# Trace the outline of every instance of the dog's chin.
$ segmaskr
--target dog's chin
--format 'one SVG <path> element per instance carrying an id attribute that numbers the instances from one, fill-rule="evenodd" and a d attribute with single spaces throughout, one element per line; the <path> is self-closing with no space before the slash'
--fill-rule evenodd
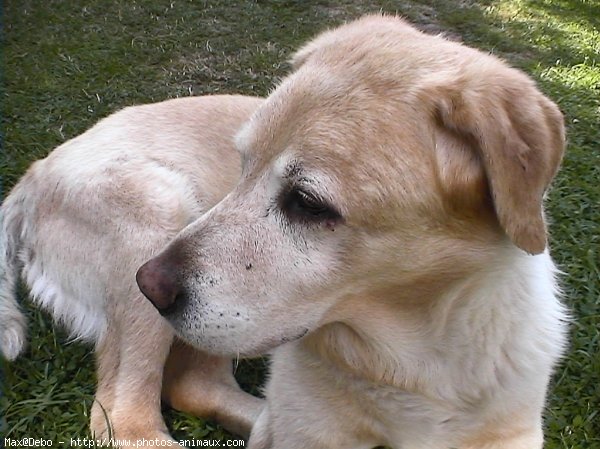
<path id="1" fill-rule="evenodd" d="M 231 339 L 225 334 L 219 337 L 209 336 L 202 333 L 196 333 L 185 330 L 175 329 L 177 337 L 192 346 L 205 352 L 219 356 L 237 358 L 237 357 L 248 358 L 257 357 L 266 355 L 281 345 L 299 340 L 309 333 L 309 328 L 303 328 L 282 335 L 266 337 L 257 341 L 255 337 Z"/>

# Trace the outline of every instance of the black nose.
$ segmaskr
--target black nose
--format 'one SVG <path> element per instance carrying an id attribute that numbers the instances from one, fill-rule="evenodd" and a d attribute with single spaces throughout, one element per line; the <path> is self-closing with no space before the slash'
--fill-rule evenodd
<path id="1" fill-rule="evenodd" d="M 175 309 L 177 301 L 182 297 L 182 287 L 179 281 L 177 271 L 174 266 L 159 256 L 148 261 L 138 269 L 136 276 L 137 283 L 141 291 L 151 302 L 161 315 L 167 315 Z"/>

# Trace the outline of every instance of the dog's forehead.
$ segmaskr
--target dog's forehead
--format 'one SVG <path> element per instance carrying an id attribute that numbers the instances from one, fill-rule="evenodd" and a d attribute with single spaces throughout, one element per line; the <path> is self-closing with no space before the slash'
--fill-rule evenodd
<path id="1" fill-rule="evenodd" d="M 276 156 L 287 151 L 303 154 L 306 158 L 317 157 L 321 159 L 320 164 L 327 163 L 329 159 L 362 159 L 365 150 L 372 144 L 374 135 L 382 135 L 389 131 L 390 119 L 404 120 L 397 112 L 403 105 L 389 101 L 379 92 L 374 92 L 364 79 L 354 79 L 338 67 L 322 66 L 310 70 L 300 69 L 282 83 L 237 134 L 236 146 L 245 158 L 254 160 L 259 165 L 270 164 Z M 401 128 L 394 133 L 403 133 Z M 408 129 L 409 122 L 402 129 Z"/>
<path id="2" fill-rule="evenodd" d="M 331 124 L 331 120 L 336 118 L 336 112 L 341 112 L 342 107 L 339 101 L 348 95 L 342 80 L 338 80 L 336 74 L 329 70 L 320 70 L 317 74 L 295 73 L 288 77 L 266 100 L 247 123 L 241 128 L 236 137 L 236 146 L 242 154 L 263 159 L 270 159 L 276 154 L 286 149 L 292 140 L 298 142 L 309 139 L 313 136 L 315 131 L 324 120 Z M 337 97 L 338 101 L 333 100 Z"/>

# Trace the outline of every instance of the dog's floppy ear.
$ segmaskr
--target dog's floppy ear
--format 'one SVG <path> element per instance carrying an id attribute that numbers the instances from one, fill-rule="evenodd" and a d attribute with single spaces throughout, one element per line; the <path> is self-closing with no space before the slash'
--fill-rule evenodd
<path id="1" fill-rule="evenodd" d="M 546 232 L 542 206 L 543 196 L 551 181 L 556 173 L 564 152 L 565 142 L 563 117 L 556 105 L 539 92 L 535 85 L 526 75 L 497 61 L 486 60 L 476 68 L 465 67 L 460 74 L 448 78 L 437 86 L 433 95 L 437 119 L 443 126 L 467 140 L 483 166 L 499 223 L 514 244 L 531 254 L 542 253 L 546 245 Z"/>

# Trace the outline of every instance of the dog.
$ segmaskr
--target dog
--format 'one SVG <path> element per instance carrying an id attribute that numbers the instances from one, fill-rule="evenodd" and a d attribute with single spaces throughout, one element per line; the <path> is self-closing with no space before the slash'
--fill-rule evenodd
<path id="1" fill-rule="evenodd" d="M 565 312 L 557 294 L 556 270 L 548 253 L 542 199 L 559 167 L 565 144 L 563 116 L 527 76 L 496 58 L 438 36 L 424 35 L 399 18 L 375 15 L 329 30 L 302 47 L 292 59 L 294 70 L 266 100 L 232 97 L 198 98 L 125 109 L 35 164 L 2 205 L 5 255 L 1 264 L 2 351 L 12 359 L 23 346 L 23 323 L 10 289 L 20 270 L 35 298 L 78 336 L 88 335 L 97 345 L 99 382 L 91 428 L 100 436 L 107 432 L 99 404 L 104 408 L 117 436 L 168 436 L 158 409 L 164 363 L 163 398 L 176 408 L 213 417 L 249 438 L 250 449 L 365 449 L 380 445 L 401 449 L 541 449 L 543 442 L 541 417 L 549 377 L 566 344 Z M 242 392 L 231 375 L 231 358 L 270 352 L 272 357 L 265 403 Z"/>
<path id="2" fill-rule="evenodd" d="M 556 270 L 548 252 L 542 198 L 560 165 L 565 145 L 563 117 L 556 105 L 540 93 L 530 78 L 494 57 L 437 36 L 424 35 L 404 21 L 395 17 L 370 16 L 322 34 L 295 53 L 293 73 L 269 96 L 237 134 L 236 145 L 244 160 L 241 179 L 229 195 L 181 232 L 137 273 L 138 284 L 183 340 L 200 350 L 230 358 L 273 352 L 265 406 L 251 432 L 249 449 L 365 449 L 381 446 L 403 449 L 538 449 L 543 446 L 542 414 L 549 377 L 565 346 L 565 312 L 557 296 Z"/>

